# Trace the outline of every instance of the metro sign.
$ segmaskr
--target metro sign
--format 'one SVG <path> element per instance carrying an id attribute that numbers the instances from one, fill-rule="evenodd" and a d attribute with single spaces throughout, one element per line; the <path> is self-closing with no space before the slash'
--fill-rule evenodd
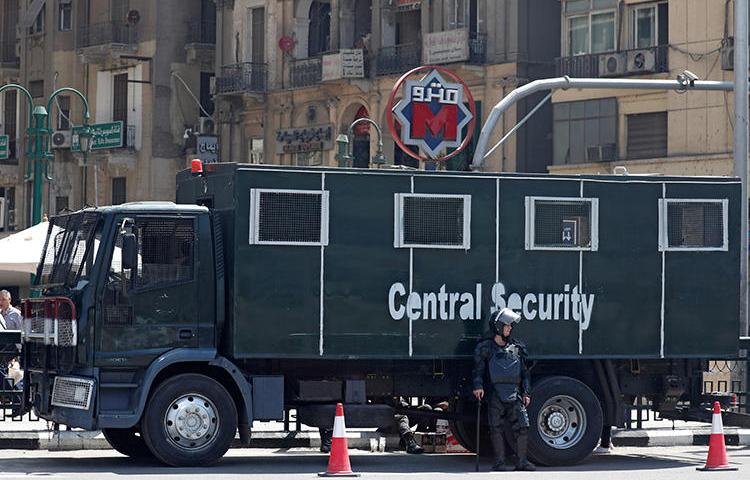
<path id="1" fill-rule="evenodd" d="M 406 76 L 418 70 L 433 68 L 428 74 L 419 80 L 405 80 L 404 96 L 391 110 L 393 116 L 400 126 L 400 132 L 389 122 L 393 136 L 405 152 L 416 158 L 423 160 L 443 160 L 452 156 L 467 145 L 466 140 L 472 135 L 471 131 L 464 137 L 463 130 L 467 125 L 474 126 L 474 112 L 463 103 L 466 99 L 473 108 L 473 99 L 466 86 L 460 79 L 450 72 L 436 67 L 419 67 L 406 75 L 395 85 L 392 99 Z M 413 154 L 406 146 L 418 147 L 427 158 Z M 441 71 L 455 78 L 458 82 L 454 83 L 446 81 Z M 441 156 L 449 147 L 456 150 L 449 155 Z"/>

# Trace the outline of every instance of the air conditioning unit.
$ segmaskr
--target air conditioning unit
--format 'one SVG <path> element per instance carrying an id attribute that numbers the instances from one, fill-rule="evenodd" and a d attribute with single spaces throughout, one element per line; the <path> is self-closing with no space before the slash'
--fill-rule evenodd
<path id="1" fill-rule="evenodd" d="M 207 134 L 211 135 L 215 134 L 215 123 L 212 117 L 202 117 L 199 119 L 199 123 L 196 130 L 199 134 Z"/>
<path id="2" fill-rule="evenodd" d="M 626 72 L 626 57 L 625 53 L 612 53 L 610 54 L 603 54 L 599 55 L 599 77 L 613 77 L 620 76 Z"/>
<path id="3" fill-rule="evenodd" d="M 71 144 L 71 139 L 72 135 L 70 130 L 58 130 L 53 133 L 51 137 L 51 148 L 57 149 L 70 148 Z"/>
<path id="4" fill-rule="evenodd" d="M 627 52 L 627 73 L 643 73 L 652 72 L 655 70 L 656 62 L 655 52 L 651 49 L 640 49 Z"/>
<path id="5" fill-rule="evenodd" d="M 608 162 L 616 160 L 617 153 L 616 144 L 603 144 L 601 145 L 588 146 L 586 149 L 586 162 Z"/>

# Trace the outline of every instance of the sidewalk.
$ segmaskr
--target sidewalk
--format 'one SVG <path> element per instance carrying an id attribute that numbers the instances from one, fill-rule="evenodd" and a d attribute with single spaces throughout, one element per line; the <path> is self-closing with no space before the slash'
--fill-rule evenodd
<path id="1" fill-rule="evenodd" d="M 33 421 L 12 421 L 8 418 L 0 422 L 0 449 L 49 450 L 107 449 L 111 448 L 100 432 L 89 432 L 76 429 L 67 430 L 62 426 L 60 431 L 52 431 L 52 424 L 43 420 Z M 709 424 L 694 422 L 674 421 L 664 420 L 658 421 L 651 420 L 643 422 L 643 429 L 637 430 L 613 429 L 612 438 L 614 446 L 642 447 L 708 445 L 711 428 Z M 252 430 L 250 448 L 319 448 L 320 440 L 317 429 L 303 425 L 301 431 L 283 432 L 283 422 L 254 422 Z M 385 438 L 385 449 L 390 450 L 398 449 L 399 439 L 397 435 L 384 435 L 372 429 L 348 429 L 347 434 L 349 448 L 370 450 L 373 444 L 377 445 L 380 438 Z M 733 427 L 724 427 L 726 445 L 750 446 L 750 429 L 741 429 Z M 237 439 L 236 446 L 240 446 Z"/>

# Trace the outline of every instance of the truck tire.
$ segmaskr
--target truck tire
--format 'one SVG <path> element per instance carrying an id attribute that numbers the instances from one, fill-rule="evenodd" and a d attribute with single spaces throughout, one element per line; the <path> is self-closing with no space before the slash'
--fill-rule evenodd
<path id="1" fill-rule="evenodd" d="M 530 427 L 528 452 L 533 461 L 541 465 L 556 466 L 577 464 L 586 459 L 597 445 L 602 432 L 603 416 L 600 402 L 592 390 L 581 381 L 568 377 L 556 376 L 543 379 L 532 387 L 532 402 L 529 408 Z"/>
<path id="2" fill-rule="evenodd" d="M 154 457 L 146 444 L 144 439 L 135 428 L 127 428 L 123 429 L 111 428 L 104 428 L 102 431 L 105 438 L 114 450 L 122 454 L 132 458 L 149 458 Z"/>
<path id="3" fill-rule="evenodd" d="M 476 452 L 476 422 L 464 420 L 449 420 L 449 427 L 454 437 L 459 444 L 470 452 Z M 476 400 L 472 398 L 458 398 L 452 405 L 452 411 L 457 414 L 466 415 L 476 415 Z M 480 435 L 481 446 L 480 451 L 481 456 L 491 452 L 491 448 L 484 448 L 485 444 L 489 446 L 489 435 L 486 426 L 486 409 L 483 405 L 482 418 L 482 431 Z"/>
<path id="4" fill-rule="evenodd" d="M 237 430 L 237 412 L 235 404 L 231 396 L 223 386 L 215 380 L 199 374 L 182 374 L 169 379 L 158 386 L 149 399 L 142 423 L 142 432 L 146 443 L 154 456 L 164 463 L 174 467 L 203 466 L 211 465 L 219 461 L 229 448 Z"/>

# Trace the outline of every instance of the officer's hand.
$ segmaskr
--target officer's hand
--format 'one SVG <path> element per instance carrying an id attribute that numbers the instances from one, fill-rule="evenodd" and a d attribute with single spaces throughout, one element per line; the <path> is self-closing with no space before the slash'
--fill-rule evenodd
<path id="1" fill-rule="evenodd" d="M 484 390 L 481 388 L 473 390 L 473 393 L 476 399 L 481 401 L 483 398 L 484 394 Z"/>
<path id="2" fill-rule="evenodd" d="M 523 395 L 522 400 L 525 407 L 528 407 L 531 401 L 531 399 L 529 395 Z"/>

